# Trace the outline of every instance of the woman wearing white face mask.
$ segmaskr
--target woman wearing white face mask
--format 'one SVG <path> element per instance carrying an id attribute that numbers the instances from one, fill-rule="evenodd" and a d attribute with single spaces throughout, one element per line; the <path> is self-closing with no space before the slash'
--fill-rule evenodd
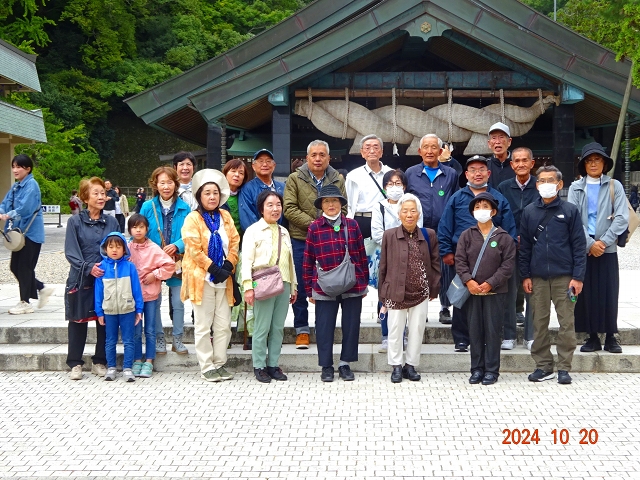
<path id="1" fill-rule="evenodd" d="M 455 257 L 456 272 L 472 294 L 464 305 L 463 310 L 468 320 L 471 358 L 471 376 L 468 383 L 490 385 L 497 382 L 499 376 L 502 320 L 502 314 L 507 300 L 508 280 L 513 273 L 516 250 L 512 237 L 500 227 L 495 227 L 491 219 L 499 212 L 497 202 L 491 194 L 484 192 L 475 196 L 469 205 L 469 211 L 479 223 L 462 232 L 459 239 Z M 471 275 L 478 261 L 479 265 L 475 275 Z M 480 258 L 480 253 L 486 241 L 486 246 Z"/>
<path id="2" fill-rule="evenodd" d="M 377 252 L 377 262 L 379 263 L 380 256 L 379 254 L 383 236 L 385 231 L 400 226 L 401 222 L 398 213 L 398 201 L 405 192 L 408 182 L 404 173 L 400 169 L 387 172 L 383 178 L 383 183 L 387 198 L 378 203 L 378 207 L 372 211 L 372 219 L 371 226 L 372 240 L 378 245 Z M 378 306 L 379 317 L 381 326 L 382 340 L 381 344 L 379 348 L 379 353 L 387 353 L 388 343 L 388 330 L 386 308 L 383 309 L 379 301 Z M 378 287 L 378 269 L 374 268 L 372 272 L 370 267 L 370 272 L 374 278 L 370 278 L 370 285 L 376 288 Z M 421 206 L 420 205 L 417 227 L 422 229 L 423 223 L 423 215 Z"/>

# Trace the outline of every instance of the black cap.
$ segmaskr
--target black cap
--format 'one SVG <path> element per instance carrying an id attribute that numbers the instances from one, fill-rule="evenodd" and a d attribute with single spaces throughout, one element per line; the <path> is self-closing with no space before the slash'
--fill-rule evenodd
<path id="1" fill-rule="evenodd" d="M 314 201 L 314 205 L 316 209 L 321 209 L 322 203 L 322 198 L 338 198 L 342 206 L 346 206 L 347 202 L 339 188 L 336 185 L 330 184 L 322 187 L 319 193 L 318 198 Z"/>
<path id="2" fill-rule="evenodd" d="M 483 163 L 488 166 L 488 160 L 486 157 L 479 155 L 474 155 L 467 160 L 465 165 L 465 169 L 467 169 L 470 163 L 478 162 Z"/>
<path id="3" fill-rule="evenodd" d="M 579 173 L 583 176 L 587 175 L 585 165 L 585 160 L 589 155 L 594 154 L 598 154 L 602 156 L 605 161 L 605 165 L 603 170 L 604 174 L 613 168 L 613 160 L 606 153 L 604 148 L 600 144 L 596 142 L 592 142 L 584 146 L 582 150 L 581 157 L 578 164 L 578 169 Z"/>
<path id="4" fill-rule="evenodd" d="M 472 216 L 476 203 L 481 200 L 487 200 L 491 204 L 492 208 L 496 210 L 499 214 L 499 208 L 494 196 L 487 192 L 482 192 L 475 196 L 471 201 L 469 205 L 469 210 Z"/>

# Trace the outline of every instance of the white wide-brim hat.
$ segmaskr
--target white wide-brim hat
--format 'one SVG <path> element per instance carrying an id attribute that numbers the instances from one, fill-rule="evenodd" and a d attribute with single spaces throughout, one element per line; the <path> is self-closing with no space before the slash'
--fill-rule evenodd
<path id="1" fill-rule="evenodd" d="M 220 200 L 219 207 L 226 203 L 230 195 L 230 188 L 227 179 L 220 171 L 213 169 L 203 169 L 196 172 L 192 178 L 192 190 L 194 197 L 195 197 L 199 189 L 204 185 L 208 183 L 214 183 L 220 188 Z"/>

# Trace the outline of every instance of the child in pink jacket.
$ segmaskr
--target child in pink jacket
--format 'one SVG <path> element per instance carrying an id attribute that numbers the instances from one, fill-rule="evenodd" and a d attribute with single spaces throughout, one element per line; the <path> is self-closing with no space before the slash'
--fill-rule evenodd
<path id="1" fill-rule="evenodd" d="M 153 362 L 156 356 L 156 314 L 157 304 L 161 291 L 161 284 L 163 280 L 168 280 L 175 272 L 175 261 L 157 245 L 147 238 L 149 223 L 145 216 L 136 213 L 128 219 L 128 230 L 133 239 L 128 245 L 130 252 L 130 259 L 136 267 L 139 276 L 142 289 L 144 304 L 143 316 L 146 351 L 146 362 L 142 361 L 142 330 L 143 322 L 139 322 L 135 327 L 134 342 L 135 347 L 134 354 L 133 372 L 135 376 L 148 378 L 152 376 Z"/>

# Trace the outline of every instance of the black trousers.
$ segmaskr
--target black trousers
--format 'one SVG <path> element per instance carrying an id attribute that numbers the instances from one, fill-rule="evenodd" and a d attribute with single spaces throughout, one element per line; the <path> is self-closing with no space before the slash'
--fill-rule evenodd
<path id="1" fill-rule="evenodd" d="M 86 344 L 88 329 L 88 322 L 82 323 L 68 322 L 68 354 L 66 363 L 71 368 L 85 363 L 82 358 Z M 106 337 L 105 326 L 101 326 L 96 320 L 96 331 L 97 337 L 96 342 L 95 353 L 92 357 L 92 363 L 97 364 L 107 365 L 105 346 L 105 341 Z"/>
<path id="2" fill-rule="evenodd" d="M 470 343 L 471 373 L 477 370 L 487 373 L 499 375 L 501 342 L 502 316 L 507 300 L 507 293 L 491 295 L 471 295 L 464 305 L 463 310 L 467 317 Z"/>
<path id="3" fill-rule="evenodd" d="M 38 299 L 38 290 L 44 289 L 44 284 L 35 278 L 35 269 L 38 261 L 41 248 L 41 244 L 32 241 L 25 236 L 25 246 L 20 250 L 12 253 L 10 263 L 10 270 L 14 275 L 19 283 L 20 299 L 28 304 L 31 298 Z"/>
<path id="4" fill-rule="evenodd" d="M 365 217 L 366 216 L 355 215 L 353 219 L 357 222 L 362 234 L 363 239 L 370 238 L 371 236 L 371 226 L 372 218 L 371 216 Z"/>
<path id="5" fill-rule="evenodd" d="M 318 355 L 318 364 L 322 367 L 328 367 L 333 366 L 333 350 L 334 336 L 338 310 L 339 305 L 342 309 L 342 346 L 340 360 L 346 362 L 358 361 L 358 348 L 360 325 L 360 318 L 362 307 L 362 296 L 343 298 L 339 296 L 334 300 L 316 300 L 315 307 L 315 313 L 316 319 L 315 326 Z"/>
<path id="6" fill-rule="evenodd" d="M 461 343 L 468 346 L 470 344 L 469 337 L 469 332 L 467 318 L 464 311 L 455 307 L 453 307 L 452 321 L 451 330 L 454 342 L 455 345 Z M 502 319 L 502 315 L 500 315 L 500 319 Z"/>
<path id="7" fill-rule="evenodd" d="M 120 230 L 120 233 L 125 233 L 125 215 L 123 214 L 116 214 L 116 219 L 118 222 Z"/>

